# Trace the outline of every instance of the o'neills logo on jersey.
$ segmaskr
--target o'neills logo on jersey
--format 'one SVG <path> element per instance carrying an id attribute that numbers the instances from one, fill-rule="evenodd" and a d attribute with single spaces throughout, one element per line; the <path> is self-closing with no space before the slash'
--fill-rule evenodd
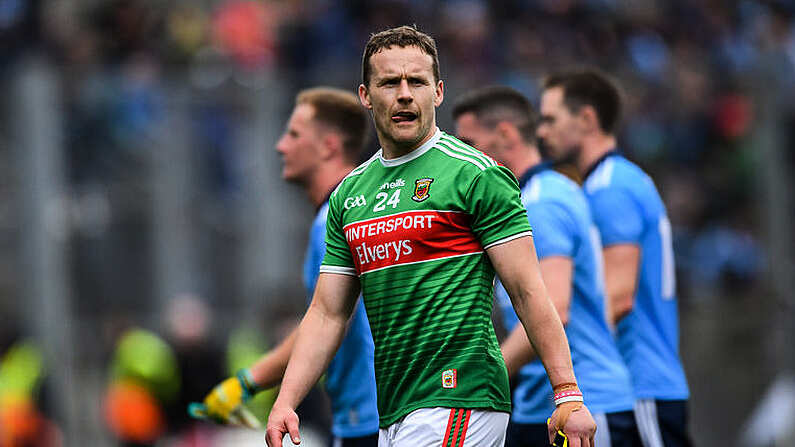
<path id="1" fill-rule="evenodd" d="M 379 189 L 381 190 L 398 188 L 400 187 L 404 187 L 405 185 L 405 181 L 402 177 L 392 182 L 386 182 L 381 185 Z"/>
<path id="2" fill-rule="evenodd" d="M 343 229 L 358 273 L 362 274 L 393 266 L 434 260 L 483 252 L 482 246 L 471 231 L 467 214 L 458 212 L 428 210 L 430 211 L 410 211 L 348 224 Z"/>
<path id="3" fill-rule="evenodd" d="M 427 199 L 429 196 L 430 185 L 435 180 L 432 178 L 424 178 L 422 179 L 417 179 L 415 182 L 415 187 L 414 194 L 411 198 L 417 202 L 421 202 Z"/>

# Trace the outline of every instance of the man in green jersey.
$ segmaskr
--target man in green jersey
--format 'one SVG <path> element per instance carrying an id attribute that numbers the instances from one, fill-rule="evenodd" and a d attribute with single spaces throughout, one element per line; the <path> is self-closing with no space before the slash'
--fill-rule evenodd
<path id="1" fill-rule="evenodd" d="M 375 365 L 380 421 L 379 446 L 425 446 L 502 446 L 511 406 L 507 374 L 490 319 L 493 275 L 498 272 L 534 347 L 545 366 L 554 389 L 557 407 L 551 417 L 550 435 L 558 428 L 568 435 L 571 447 L 592 446 L 596 426 L 578 390 L 564 330 L 542 282 L 529 226 L 515 177 L 492 159 L 436 128 L 435 109 L 443 102 L 443 89 L 434 39 L 413 28 L 404 26 L 372 35 L 365 48 L 359 97 L 363 105 L 372 111 L 381 150 L 346 176 L 331 196 L 327 224 L 327 247 L 312 303 L 301 324 L 279 395 L 268 420 L 266 440 L 271 447 L 277 447 L 288 432 L 294 444 L 300 443 L 296 407 L 322 373 L 338 346 L 361 289 L 375 345 Z"/>

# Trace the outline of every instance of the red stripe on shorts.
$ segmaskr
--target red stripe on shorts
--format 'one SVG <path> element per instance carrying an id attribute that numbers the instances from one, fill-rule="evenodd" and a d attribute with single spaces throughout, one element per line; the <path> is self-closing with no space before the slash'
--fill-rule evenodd
<path id="1" fill-rule="evenodd" d="M 448 443 L 449 439 L 454 416 L 456 411 L 455 409 L 451 409 L 446 430 L 446 432 L 442 445 L 442 447 L 446 447 Z"/>
<path id="2" fill-rule="evenodd" d="M 459 446 L 463 446 L 466 435 L 468 424 L 472 410 L 467 410 L 464 422 L 463 430 L 460 441 Z"/>
<path id="3" fill-rule="evenodd" d="M 452 445 L 453 447 L 457 446 L 456 441 L 457 443 L 458 434 L 460 426 L 461 426 L 463 413 L 465 410 L 463 409 L 459 409 L 461 410 L 458 410 L 457 418 L 457 422 L 454 431 L 454 435 L 452 441 Z"/>

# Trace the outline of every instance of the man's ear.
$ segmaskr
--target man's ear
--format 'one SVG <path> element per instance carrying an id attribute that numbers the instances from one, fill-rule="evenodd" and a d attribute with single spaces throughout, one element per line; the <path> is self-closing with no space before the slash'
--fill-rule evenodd
<path id="1" fill-rule="evenodd" d="M 590 105 L 585 105 L 580 108 L 578 114 L 578 118 L 580 119 L 583 126 L 585 130 L 589 132 L 601 130 L 598 115 L 594 107 Z"/>
<path id="2" fill-rule="evenodd" d="M 334 132 L 325 132 L 321 140 L 322 141 L 321 150 L 319 155 L 322 160 L 326 161 L 335 157 L 343 152 L 343 142 L 341 136 Z"/>
<path id="3" fill-rule="evenodd" d="M 512 143 L 519 140 L 519 130 L 513 124 L 506 121 L 500 121 L 497 125 L 496 129 L 499 136 L 503 139 Z"/>
<path id="4" fill-rule="evenodd" d="M 434 98 L 434 103 L 435 107 L 439 107 L 442 103 L 444 98 L 444 84 L 442 80 L 439 80 L 436 85 L 435 93 Z"/>
<path id="5" fill-rule="evenodd" d="M 501 121 L 497 123 L 496 128 L 497 135 L 498 135 L 504 146 L 510 147 L 514 147 L 522 143 L 522 139 L 517 127 L 513 124 L 507 121 Z"/>
<path id="6" fill-rule="evenodd" d="M 369 98 L 369 93 L 367 88 L 364 84 L 360 84 L 358 88 L 358 95 L 361 103 L 366 109 L 372 110 L 372 105 Z"/>

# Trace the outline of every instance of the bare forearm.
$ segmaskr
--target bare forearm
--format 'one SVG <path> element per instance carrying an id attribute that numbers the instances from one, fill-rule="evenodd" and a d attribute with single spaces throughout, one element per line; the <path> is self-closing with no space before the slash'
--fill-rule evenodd
<path id="1" fill-rule="evenodd" d="M 295 409 L 325 370 L 336 352 L 344 336 L 347 324 L 347 318 L 327 314 L 314 306 L 311 306 L 298 328 L 291 355 L 285 371 L 280 392 L 277 401 L 278 403 Z"/>
<path id="2" fill-rule="evenodd" d="M 538 261 L 547 293 L 551 300 L 563 325 L 567 324 L 571 299 L 572 282 L 571 284 L 573 264 L 571 258 L 563 256 L 550 256 Z M 514 376 L 522 366 L 531 361 L 537 356 L 528 338 L 526 331 L 521 325 L 517 325 L 503 342 L 501 348 L 510 377 Z"/>
<path id="3" fill-rule="evenodd" d="M 609 297 L 609 304 L 608 309 L 609 321 L 614 325 L 629 314 L 632 310 L 634 306 L 634 300 L 632 292 L 620 294 L 615 293 Z"/>
<path id="4" fill-rule="evenodd" d="M 535 351 L 543 362 L 553 386 L 560 383 L 575 381 L 568 344 L 562 324 L 553 304 L 550 299 L 541 274 L 532 238 L 524 237 L 497 246 L 491 247 L 488 251 L 491 260 L 512 301 L 517 314 Z"/>
<path id="5" fill-rule="evenodd" d="M 517 324 L 505 340 L 501 343 L 501 350 L 508 372 L 509 377 L 514 377 L 523 366 L 531 361 L 535 358 L 536 354 L 531 344 L 528 339 L 527 334 L 524 328 L 521 324 Z"/>
<path id="6" fill-rule="evenodd" d="M 544 365 L 552 385 L 568 382 L 576 382 L 573 371 L 569 346 L 562 324 L 554 307 L 545 295 L 539 293 L 528 296 L 524 299 L 516 299 L 516 310 L 524 325 L 527 337 L 532 343 L 533 348 L 540 358 Z M 524 307 L 522 311 L 518 309 Z"/>
<path id="7" fill-rule="evenodd" d="M 265 389 L 278 385 L 282 381 L 297 335 L 297 328 L 295 328 L 279 345 L 260 359 L 250 367 L 252 377 L 258 388 Z"/>
<path id="8" fill-rule="evenodd" d="M 605 286 L 608 302 L 608 313 L 611 323 L 615 324 L 631 312 L 634 305 L 634 296 L 636 287 L 640 257 L 640 250 L 638 246 L 633 244 L 617 244 L 606 247 L 603 251 L 604 261 Z"/>

